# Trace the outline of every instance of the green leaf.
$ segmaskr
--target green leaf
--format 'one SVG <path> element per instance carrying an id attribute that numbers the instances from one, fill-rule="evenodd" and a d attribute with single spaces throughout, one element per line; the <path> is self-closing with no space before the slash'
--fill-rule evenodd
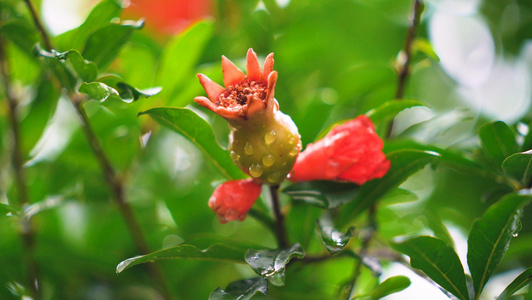
<path id="1" fill-rule="evenodd" d="M 403 276 L 394 276 L 387 279 L 381 283 L 372 290 L 368 292 L 361 295 L 356 296 L 351 299 L 362 299 L 360 298 L 371 300 L 375 300 L 380 299 L 389 295 L 395 293 L 399 292 L 409 287 L 411 283 L 410 278 Z"/>
<path id="2" fill-rule="evenodd" d="M 322 242 L 331 255 L 333 255 L 341 251 L 346 247 L 350 240 L 354 235 L 355 231 L 355 227 L 349 227 L 346 233 L 343 233 L 332 226 L 323 221 L 317 220 L 316 223 Z"/>
<path id="3" fill-rule="evenodd" d="M 119 96 L 119 93 L 114 89 L 101 82 L 95 82 L 87 83 L 85 82 L 80 85 L 79 91 L 88 95 L 92 99 L 103 101 L 107 100 L 110 96 Z"/>
<path id="4" fill-rule="evenodd" d="M 397 251 L 409 256 L 413 267 L 422 271 L 443 288 L 457 297 L 462 300 L 469 299 L 469 296 L 463 267 L 454 249 L 438 238 L 427 236 L 422 236 L 398 243 L 391 243 L 391 247 Z"/>
<path id="5" fill-rule="evenodd" d="M 81 49 L 87 40 L 88 36 L 100 28 L 109 24 L 114 19 L 120 16 L 124 8 L 123 1 L 115 0 L 103 0 L 95 6 L 82 24 L 77 28 L 64 33 L 57 37 L 57 44 L 64 49 Z"/>
<path id="6" fill-rule="evenodd" d="M 139 115 L 148 114 L 161 124 L 182 135 L 188 139 L 196 145 L 222 174 L 229 179 L 241 179 L 247 177 L 239 168 L 235 166 L 228 152 L 219 146 L 215 138 L 210 124 L 208 123 L 191 110 L 182 108 L 159 107 L 151 109 L 147 111 L 139 113 Z"/>
<path id="7" fill-rule="evenodd" d="M 105 70 L 110 63 L 115 59 L 121 49 L 131 37 L 135 31 L 143 27 L 143 21 L 134 22 L 130 21 L 125 21 L 120 24 L 110 24 L 99 29 L 89 36 L 83 50 L 82 54 L 84 58 L 95 63 L 100 70 Z"/>
<path id="8" fill-rule="evenodd" d="M 523 272 L 510 283 L 505 289 L 497 298 L 496 300 L 506 300 L 508 299 L 514 294 L 526 285 L 532 282 L 532 268 L 529 268 Z"/>
<path id="9" fill-rule="evenodd" d="M 413 50 L 421 52 L 431 59 L 436 62 L 439 62 L 440 60 L 438 56 L 435 52 L 432 46 L 428 40 L 424 38 L 416 38 L 413 45 Z"/>
<path id="10" fill-rule="evenodd" d="M 187 87 L 183 85 L 187 78 L 193 75 L 194 67 L 198 62 L 202 52 L 211 36 L 214 29 L 214 23 L 211 21 L 203 21 L 196 24 L 175 38 L 164 48 L 160 64 L 160 68 L 157 73 L 157 84 L 161 86 L 165 89 L 165 97 L 170 98 L 174 97 L 177 92 Z"/>
<path id="11" fill-rule="evenodd" d="M 388 121 L 392 119 L 400 112 L 406 109 L 411 108 L 417 106 L 423 106 L 428 107 L 426 104 L 418 100 L 410 99 L 403 99 L 399 100 L 394 100 L 388 101 L 381 105 L 377 107 L 372 109 L 365 113 L 374 123 L 384 122 Z"/>
<path id="12" fill-rule="evenodd" d="M 305 182 L 300 182 L 289 186 L 283 189 L 283 193 L 284 193 L 292 197 L 294 201 L 296 201 L 327 209 L 332 209 L 340 206 L 353 200 L 358 192 L 358 185 L 351 183 L 344 183 L 328 181 L 309 181 Z"/>
<path id="13" fill-rule="evenodd" d="M 121 262 L 117 265 L 116 272 L 118 274 L 138 264 L 160 260 L 171 259 L 187 259 L 198 260 L 221 261 L 236 263 L 245 263 L 244 258 L 246 253 L 244 249 L 217 243 L 205 249 L 201 249 L 193 245 L 184 244 L 158 251 L 145 255 L 133 257 L 125 260 Z"/>
<path id="14" fill-rule="evenodd" d="M 10 213 L 14 213 L 18 211 L 14 209 L 14 208 L 9 205 L 1 203 L 0 204 L 0 216 L 3 217 Z"/>
<path id="15" fill-rule="evenodd" d="M 474 289 L 477 295 L 480 295 L 485 285 L 502 259 L 508 248 L 513 235 L 517 233 L 520 229 L 520 209 L 532 199 L 532 195 L 522 195 L 513 193 L 507 195 L 497 202 L 489 207 L 481 218 L 474 223 L 468 238 L 468 250 L 467 259 L 474 285 Z"/>
<path id="16" fill-rule="evenodd" d="M 59 60 L 52 53 L 47 51 L 43 49 L 37 44 L 34 48 L 34 54 L 41 57 L 45 69 L 50 69 L 59 81 L 61 83 L 62 87 L 66 88 L 70 92 L 74 92 L 76 86 L 77 80 L 73 73 Z"/>
<path id="17" fill-rule="evenodd" d="M 153 96 L 157 94 L 161 91 L 161 87 L 154 87 L 146 89 L 139 89 L 125 82 L 119 77 L 115 75 L 108 75 L 100 78 L 97 80 L 113 88 L 118 92 L 120 97 L 124 102 L 129 103 L 137 100 L 141 97 L 147 98 Z"/>
<path id="18" fill-rule="evenodd" d="M 24 53 L 28 55 L 33 56 L 33 49 L 35 45 L 39 40 L 35 27 L 24 20 L 20 19 L 4 23 L 0 28 L 0 35 L 5 37 L 10 40 L 13 44 L 17 45 Z"/>
<path id="19" fill-rule="evenodd" d="M 507 157 L 519 151 L 515 136 L 511 129 L 503 121 L 497 121 L 495 122 L 486 124 L 480 128 L 479 133 L 482 148 L 488 157 L 499 166 L 500 166 Z"/>
<path id="20" fill-rule="evenodd" d="M 98 69 L 96 65 L 92 62 L 85 60 L 78 51 L 74 50 L 70 50 L 65 52 L 60 53 L 54 50 L 52 50 L 53 55 L 57 58 L 61 60 L 66 60 L 70 62 L 78 75 L 83 81 L 90 82 L 95 80 L 98 73 Z"/>
<path id="21" fill-rule="evenodd" d="M 532 176 L 532 150 L 527 151 L 519 153 L 512 154 L 503 161 L 502 166 L 503 170 L 505 174 L 511 176 L 516 179 L 520 181 L 523 185 L 527 185 L 530 181 Z"/>
<path id="22" fill-rule="evenodd" d="M 258 293 L 262 293 L 264 295 L 268 295 L 268 282 L 261 277 L 250 278 L 252 279 L 240 280 L 229 284 L 225 290 L 223 290 L 219 287 L 214 290 L 209 296 L 209 300 L 247 300 L 251 298 Z"/>
<path id="23" fill-rule="evenodd" d="M 342 227 L 368 208 L 374 203 L 387 193 L 397 187 L 402 183 L 407 180 L 409 176 L 421 169 L 435 158 L 440 155 L 430 151 L 423 151 L 406 149 L 393 152 L 387 154 L 387 158 L 391 161 L 391 168 L 385 176 L 379 179 L 375 179 L 368 182 L 361 186 L 357 195 L 353 201 L 343 206 L 342 213 L 338 222 L 338 226 Z"/>
<path id="24" fill-rule="evenodd" d="M 246 252 L 245 259 L 246 261 L 256 273 L 266 279 L 271 283 L 277 286 L 284 286 L 285 276 L 285 270 L 286 266 L 293 257 L 302 258 L 304 257 L 304 252 L 300 245 L 296 243 L 289 248 L 284 250 L 256 250 L 250 249 Z"/>

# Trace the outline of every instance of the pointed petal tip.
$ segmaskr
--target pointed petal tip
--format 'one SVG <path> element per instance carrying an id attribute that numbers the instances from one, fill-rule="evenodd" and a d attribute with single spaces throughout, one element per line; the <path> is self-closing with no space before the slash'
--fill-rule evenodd
<path id="1" fill-rule="evenodd" d="M 245 74 L 230 60 L 224 56 L 222 56 L 222 71 L 223 75 L 224 85 L 226 88 L 239 82 L 243 81 L 245 78 Z"/>
<path id="2" fill-rule="evenodd" d="M 202 85 L 207 94 L 208 98 L 212 101 L 215 101 L 219 96 L 225 89 L 210 79 L 210 78 L 203 74 L 199 73 L 197 76 L 201 85 Z"/>
<path id="3" fill-rule="evenodd" d="M 251 47 L 248 51 L 246 59 L 247 61 L 247 76 L 248 80 L 253 81 L 259 81 L 264 78 L 262 78 L 262 74 L 256 53 L 254 52 L 252 48 Z"/>

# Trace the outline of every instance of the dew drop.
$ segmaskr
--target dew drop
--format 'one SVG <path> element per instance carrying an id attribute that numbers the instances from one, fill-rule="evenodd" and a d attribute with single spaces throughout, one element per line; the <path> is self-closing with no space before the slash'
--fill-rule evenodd
<path id="1" fill-rule="evenodd" d="M 254 151 L 253 148 L 253 146 L 248 142 L 247 142 L 244 148 L 244 152 L 248 155 L 252 155 Z"/>
<path id="2" fill-rule="evenodd" d="M 273 130 L 271 130 L 267 132 L 264 137 L 266 144 L 269 145 L 273 143 L 276 139 L 276 132 Z"/>
<path id="3" fill-rule="evenodd" d="M 273 172 L 268 175 L 267 180 L 271 183 L 277 183 L 277 181 L 278 181 L 280 177 L 280 173 L 278 172 Z"/>
<path id="4" fill-rule="evenodd" d="M 239 218 L 239 213 L 236 209 L 228 208 L 225 212 L 224 217 L 229 221 L 233 221 Z"/>
<path id="5" fill-rule="evenodd" d="M 298 147 L 294 147 L 289 153 L 289 155 L 293 157 L 297 155 L 299 152 L 299 151 Z"/>
<path id="6" fill-rule="evenodd" d="M 513 236 L 514 238 L 518 237 L 518 233 L 514 233 Z"/>
<path id="7" fill-rule="evenodd" d="M 289 144 L 291 145 L 295 144 L 295 137 L 294 139 L 293 137 L 289 139 Z"/>
<path id="8" fill-rule="evenodd" d="M 273 165 L 275 162 L 275 157 L 271 154 L 266 154 L 262 157 L 262 161 L 264 165 L 264 166 L 268 167 Z"/>
<path id="9" fill-rule="evenodd" d="M 236 153 L 236 152 L 232 150 L 230 153 L 231 157 L 234 161 L 238 161 L 240 159 L 240 155 Z"/>
<path id="10" fill-rule="evenodd" d="M 261 176 L 263 172 L 263 170 L 262 166 L 258 163 L 253 163 L 249 168 L 249 172 L 252 177 L 257 178 Z"/>

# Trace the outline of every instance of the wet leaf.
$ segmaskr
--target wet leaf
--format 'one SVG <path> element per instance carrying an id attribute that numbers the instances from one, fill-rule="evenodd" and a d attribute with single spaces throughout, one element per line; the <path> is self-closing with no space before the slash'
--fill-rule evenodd
<path id="1" fill-rule="evenodd" d="M 100 70 L 105 70 L 110 63 L 115 59 L 121 49 L 131 37 L 135 31 L 143 27 L 143 21 L 134 22 L 126 21 L 119 24 L 110 24 L 99 29 L 89 36 L 82 52 L 84 58 L 93 62 L 97 65 Z"/>
<path id="2" fill-rule="evenodd" d="M 532 268 L 529 268 L 523 272 L 510 283 L 505 289 L 497 298 L 497 300 L 506 300 L 508 299 L 514 294 L 522 288 L 531 282 L 532 282 Z"/>
<path id="3" fill-rule="evenodd" d="M 503 171 L 508 175 L 518 180 L 525 186 L 529 183 L 532 177 L 532 150 L 530 150 L 525 152 L 517 153 L 511 155 L 504 160 L 502 164 Z"/>
<path id="4" fill-rule="evenodd" d="M 73 73 L 60 61 L 50 52 L 43 49 L 38 45 L 34 49 L 34 54 L 40 56 L 45 68 L 51 70 L 56 77 L 64 88 L 65 88 L 70 92 L 74 92 L 77 82 L 77 80 Z"/>
<path id="5" fill-rule="evenodd" d="M 356 296 L 352 299 L 360 299 L 375 300 L 380 299 L 389 295 L 395 293 L 399 292 L 409 287 L 411 283 L 410 278 L 403 276 L 395 276 L 389 278 L 382 282 L 370 291 L 361 295 Z"/>
<path id="6" fill-rule="evenodd" d="M 399 243 L 391 243 L 392 248 L 410 257 L 412 267 L 422 271 L 443 288 L 460 299 L 464 300 L 468 300 L 469 296 L 466 284 L 466 280 L 463 267 L 454 249 L 438 238 L 427 236 L 421 236 Z"/>
<path id="7" fill-rule="evenodd" d="M 147 111 L 139 113 L 139 116 L 145 114 L 149 115 L 161 124 L 182 135 L 194 143 L 223 175 L 229 179 L 241 179 L 247 177 L 239 168 L 235 166 L 228 152 L 219 146 L 215 138 L 210 124 L 208 123 L 191 110 L 180 108 L 161 107 L 151 109 Z"/>
<path id="8" fill-rule="evenodd" d="M 84 59 L 79 52 L 75 50 L 71 50 L 64 52 L 60 53 L 54 50 L 52 50 L 53 55 L 57 58 L 61 60 L 65 60 L 70 62 L 78 75 L 82 80 L 86 82 L 90 82 L 95 80 L 98 73 L 97 65 L 93 63 Z"/>
<path id="9" fill-rule="evenodd" d="M 284 250 L 256 250 L 250 249 L 246 252 L 245 259 L 246 261 L 256 273 L 266 279 L 271 283 L 277 286 L 284 286 L 285 276 L 285 270 L 286 266 L 293 257 L 302 258 L 304 257 L 304 252 L 300 245 L 296 243 L 289 248 Z"/>
<path id="10" fill-rule="evenodd" d="M 342 227 L 352 220 L 387 193 L 397 187 L 406 180 L 410 176 L 440 155 L 434 152 L 407 149 L 393 152 L 386 154 L 387 158 L 391 161 L 391 167 L 387 174 L 382 178 L 372 180 L 361 186 L 357 195 L 353 201 L 347 204 L 342 207 L 342 214 L 338 222 L 338 226 Z"/>
<path id="11" fill-rule="evenodd" d="M 355 231 L 355 227 L 349 227 L 345 233 L 338 230 L 325 222 L 318 220 L 316 223 L 322 242 L 331 255 L 333 255 L 343 250 L 350 240 L 354 235 Z"/>
<path id="12" fill-rule="evenodd" d="M 261 277 L 256 277 L 249 279 L 241 280 L 230 283 L 224 291 L 218 287 L 209 295 L 209 300 L 247 300 L 251 298 L 258 293 L 262 293 L 264 295 L 268 295 L 268 282 Z"/>
<path id="13" fill-rule="evenodd" d="M 100 78 L 97 80 L 115 89 L 119 93 L 120 97 L 124 102 L 129 103 L 137 100 L 141 97 L 147 98 L 153 96 L 157 94 L 161 91 L 161 87 L 155 87 L 144 89 L 139 89 L 125 82 L 119 77 L 115 75 L 108 75 Z"/>
<path id="14" fill-rule="evenodd" d="M 518 152 L 518 146 L 514 134 L 507 124 L 501 121 L 498 121 L 486 124 L 480 128 L 479 133 L 482 148 L 488 157 L 499 166 L 500 166 L 507 157 Z"/>
<path id="15" fill-rule="evenodd" d="M 308 181 L 306 182 L 301 182 L 293 184 L 284 189 L 283 192 L 291 197 L 295 201 L 304 203 L 327 209 L 332 209 L 340 206 L 353 200 L 358 192 L 358 185 L 351 183 L 344 183 L 328 181 Z"/>
<path id="16" fill-rule="evenodd" d="M 100 101 L 106 101 L 109 97 L 114 96 L 119 96 L 119 93 L 115 89 L 100 82 L 96 82 L 86 83 L 85 82 L 80 85 L 79 91 L 88 95 L 92 99 Z"/>
<path id="17" fill-rule="evenodd" d="M 187 259 L 198 260 L 221 261 L 236 263 L 245 263 L 244 258 L 246 253 L 244 249 L 239 248 L 222 244 L 214 244 L 205 249 L 201 249 L 193 245 L 185 244 L 184 244 L 158 251 L 145 255 L 133 257 L 125 260 L 118 264 L 116 268 L 116 273 L 118 274 L 138 264 L 160 260 L 173 259 Z"/>
<path id="18" fill-rule="evenodd" d="M 468 251 L 467 255 L 468 263 L 474 285 L 475 294 L 480 294 L 489 279 L 502 259 L 508 248 L 512 238 L 520 229 L 520 209 L 532 199 L 532 195 L 509 194 L 489 207 L 481 218 L 474 223 L 468 238 Z"/>

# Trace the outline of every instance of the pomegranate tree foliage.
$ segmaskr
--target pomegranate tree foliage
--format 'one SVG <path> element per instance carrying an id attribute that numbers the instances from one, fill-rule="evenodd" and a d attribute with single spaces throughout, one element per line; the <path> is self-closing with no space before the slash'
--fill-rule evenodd
<path id="1" fill-rule="evenodd" d="M 532 224 L 530 214 L 532 159 L 532 135 L 530 113 L 510 124 L 464 110 L 465 117 L 456 122 L 438 122 L 438 116 L 466 106 L 463 102 L 442 101 L 442 91 L 451 95 L 454 88 L 429 44 L 426 19 L 433 3 L 407 0 L 363 1 L 289 1 L 285 7 L 274 1 L 219 1 L 212 4 L 214 18 L 198 21 L 176 36 L 164 36 L 143 28 L 144 22 L 121 17 L 124 6 L 117 0 L 103 0 L 96 5 L 79 27 L 54 37 L 39 31 L 26 1 L 6 0 L 0 2 L 0 41 L 2 76 L 0 119 L 0 299 L 20 299 L 23 294 L 38 299 L 155 299 L 159 297 L 181 299 L 376 299 L 408 290 L 413 272 L 391 277 L 385 271 L 398 262 L 416 271 L 452 299 L 513 299 L 517 293 L 528 299 L 532 258 Z M 275 98 L 298 127 L 303 147 L 325 136 L 332 126 L 366 113 L 374 124 L 392 168 L 384 176 L 359 186 L 353 183 L 326 181 L 284 182 L 280 187 L 266 188 L 243 222 L 220 224 L 206 203 L 219 183 L 248 177 L 232 163 L 227 147 L 229 129 L 222 118 L 193 103 L 194 97 L 205 94 L 195 75 L 201 72 L 216 82 L 222 82 L 220 55 L 225 55 L 239 66 L 245 66 L 244 53 L 252 46 L 262 61 L 268 53 L 275 52 L 275 70 L 279 73 Z M 530 37 L 531 3 L 488 0 L 482 2 L 478 13 L 492 24 L 494 37 L 501 41 L 500 54 L 514 55 Z M 509 271 L 519 275 L 502 290 L 488 290 L 492 276 Z M 434 118 L 415 123 L 395 116 L 404 110 L 432 111 Z M 518 8 L 523 17 L 512 22 L 513 30 L 501 30 L 501 12 Z M 467 249 L 460 249 L 449 230 L 450 226 L 466 235 Z M 413 23 L 408 21 L 415 7 L 417 13 Z M 467 259 L 458 256 L 459 250 L 467 251 Z M 38 21 L 40 1 L 35 2 Z M 473 118 L 474 126 L 462 126 Z"/>

